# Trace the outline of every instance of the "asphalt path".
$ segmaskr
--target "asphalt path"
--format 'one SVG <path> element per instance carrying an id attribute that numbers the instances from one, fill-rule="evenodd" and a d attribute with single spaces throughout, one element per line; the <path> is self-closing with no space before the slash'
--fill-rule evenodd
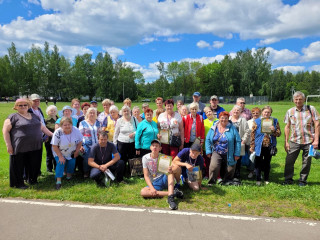
<path id="1" fill-rule="evenodd" d="M 19 240 L 23 239 L 36 240 L 57 239 L 61 240 L 102 239 L 176 239 L 202 239 L 212 239 L 261 240 L 286 239 L 291 240 L 298 239 L 311 240 L 320 240 L 320 222 L 316 221 L 295 219 L 280 219 L 207 213 L 163 210 L 159 209 L 121 207 L 106 205 L 93 205 L 68 202 L 10 199 L 0 199 L 0 240 Z"/>

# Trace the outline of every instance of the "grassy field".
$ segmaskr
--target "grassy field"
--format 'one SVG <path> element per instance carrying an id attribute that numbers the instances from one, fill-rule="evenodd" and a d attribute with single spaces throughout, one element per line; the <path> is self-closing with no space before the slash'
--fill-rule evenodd
<path id="1" fill-rule="evenodd" d="M 308 186 L 304 187 L 300 187 L 296 184 L 291 186 L 282 186 L 285 158 L 283 129 L 284 125 L 283 121 L 286 110 L 293 106 L 293 103 L 270 103 L 273 108 L 273 116 L 279 119 L 282 132 L 282 136 L 278 139 L 278 154 L 271 161 L 270 185 L 257 187 L 254 180 L 247 180 L 247 170 L 243 167 L 242 172 L 243 185 L 238 187 L 232 186 L 218 186 L 208 187 L 205 180 L 203 184 L 206 189 L 195 193 L 184 187 L 185 199 L 179 201 L 179 210 L 188 210 L 208 212 L 215 212 L 233 214 L 252 215 L 274 217 L 286 217 L 303 218 L 320 220 L 320 185 L 320 161 L 313 160 L 311 170 L 308 181 Z M 110 188 L 105 189 L 96 187 L 95 183 L 90 179 L 84 180 L 80 174 L 76 173 L 73 179 L 67 183 L 63 178 L 63 187 L 59 192 L 54 189 L 55 185 L 54 176 L 46 173 L 45 154 L 44 150 L 42 166 L 42 175 L 39 179 L 39 184 L 23 191 L 9 187 L 9 159 L 1 131 L 0 144 L 0 198 L 10 197 L 14 198 L 19 197 L 27 199 L 48 199 L 66 201 L 72 201 L 96 204 L 110 204 L 128 206 L 151 207 L 168 209 L 168 207 L 165 199 L 152 199 L 146 200 L 139 196 L 140 190 L 146 185 L 143 179 L 137 178 L 125 179 L 129 184 L 112 185 Z M 0 120 L 2 129 L 3 122 L 9 114 L 15 112 L 12 109 L 14 103 L 0 103 Z M 301 155 L 296 162 L 294 180 L 298 179 L 301 166 Z M 221 105 L 227 110 L 231 109 L 233 105 Z M 316 106 L 320 111 L 320 103 L 308 103 Z M 60 109 L 66 104 L 58 102 L 57 106 Z M 45 110 L 45 104 L 41 102 L 41 107 Z M 137 105 L 141 107 L 141 103 L 134 103 L 133 106 Z M 100 103 L 98 109 L 102 112 L 102 107 Z M 155 104 L 152 103 L 150 107 L 155 108 Z M 251 109 L 253 105 L 246 106 Z"/>

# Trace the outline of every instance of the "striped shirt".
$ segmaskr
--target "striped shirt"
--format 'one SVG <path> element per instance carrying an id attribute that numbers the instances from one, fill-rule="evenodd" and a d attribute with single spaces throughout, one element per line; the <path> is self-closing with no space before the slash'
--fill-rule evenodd
<path id="1" fill-rule="evenodd" d="M 313 106 L 310 106 L 310 110 L 312 111 L 312 116 L 306 105 L 304 105 L 301 110 L 299 110 L 295 107 L 292 108 L 287 111 L 284 121 L 284 123 L 288 124 L 290 120 L 290 130 L 291 134 L 290 137 L 290 141 L 299 144 L 309 144 L 313 142 L 314 138 L 315 129 L 314 122 L 315 121 L 319 120 L 319 114 Z"/>

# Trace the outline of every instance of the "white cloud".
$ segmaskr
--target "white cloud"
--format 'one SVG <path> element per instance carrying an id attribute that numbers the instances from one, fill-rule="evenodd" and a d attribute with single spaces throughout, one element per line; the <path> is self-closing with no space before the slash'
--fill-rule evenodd
<path id="1" fill-rule="evenodd" d="M 270 52 L 269 61 L 274 65 L 284 64 L 291 63 L 296 63 L 300 61 L 300 54 L 294 51 L 291 51 L 287 49 L 277 50 L 269 47 L 265 49 Z"/>
<path id="2" fill-rule="evenodd" d="M 196 45 L 198 46 L 196 47 L 203 48 L 209 48 L 210 46 L 210 44 L 208 42 L 201 40 L 199 41 L 198 41 Z"/>
<path id="3" fill-rule="evenodd" d="M 181 41 L 181 38 L 170 37 L 166 39 L 168 40 L 166 41 L 171 42 L 177 42 Z"/>
<path id="4" fill-rule="evenodd" d="M 309 68 L 311 71 L 316 71 L 320 72 L 320 65 L 314 65 Z"/>
<path id="5" fill-rule="evenodd" d="M 186 61 L 189 62 L 199 62 L 203 64 L 207 64 L 217 61 L 219 62 L 223 60 L 225 56 L 223 55 L 217 55 L 213 57 L 209 57 L 193 58 L 185 58 L 179 61 L 180 62 Z"/>
<path id="6" fill-rule="evenodd" d="M 304 54 L 305 55 L 301 58 L 305 61 L 316 61 L 320 60 L 320 41 L 318 41 L 310 44 L 307 48 L 303 48 L 302 51 Z"/>
<path id="7" fill-rule="evenodd" d="M 224 42 L 220 41 L 214 41 L 212 47 L 215 48 L 222 48 L 224 46 Z"/>
<path id="8" fill-rule="evenodd" d="M 28 4 L 29 3 L 37 5 L 40 5 L 40 2 L 37 0 L 28 0 Z"/>
<path id="9" fill-rule="evenodd" d="M 153 37 L 146 37 L 144 38 L 140 41 L 141 46 L 142 45 L 144 45 L 152 42 L 157 41 L 157 39 Z"/>
<path id="10" fill-rule="evenodd" d="M 278 67 L 274 69 L 281 70 L 281 69 L 286 72 L 287 72 L 287 71 L 292 73 L 296 73 L 300 71 L 304 71 L 305 69 L 305 67 L 303 66 L 280 66 L 282 67 Z"/>
<path id="11" fill-rule="evenodd" d="M 112 58 L 114 61 L 117 57 L 118 59 L 118 56 L 124 55 L 124 51 L 121 49 L 113 47 L 103 47 L 103 50 L 108 52 L 108 53 Z"/>
<path id="12" fill-rule="evenodd" d="M 44 10 L 49 10 L 51 9 L 55 11 L 68 12 L 72 10 L 74 4 L 76 4 L 76 1 L 74 0 L 41 0 L 41 4 Z"/>

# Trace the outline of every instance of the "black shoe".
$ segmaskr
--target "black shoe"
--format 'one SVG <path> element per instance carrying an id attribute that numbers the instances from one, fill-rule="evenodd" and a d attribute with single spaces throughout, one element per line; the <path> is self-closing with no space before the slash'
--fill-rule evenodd
<path id="1" fill-rule="evenodd" d="M 182 191 L 177 188 L 174 189 L 174 195 L 173 193 L 174 197 L 176 197 L 182 199 L 183 199 L 184 195 Z"/>
<path id="2" fill-rule="evenodd" d="M 24 190 L 29 188 L 29 187 L 25 185 L 20 185 L 22 186 L 17 186 L 16 188 Z"/>
<path id="3" fill-rule="evenodd" d="M 178 208 L 177 204 L 174 202 L 174 195 L 173 194 L 169 196 L 168 195 L 168 200 L 167 201 L 169 204 L 169 208 L 172 210 L 177 210 Z"/>
<path id="4" fill-rule="evenodd" d="M 284 185 L 292 185 L 293 183 L 293 181 L 292 181 L 286 180 L 288 181 L 285 181 L 281 184 Z"/>
<path id="5" fill-rule="evenodd" d="M 56 190 L 60 190 L 62 185 L 61 184 L 61 183 L 57 184 L 56 185 Z"/>
<path id="6" fill-rule="evenodd" d="M 302 187 L 308 186 L 307 185 L 307 183 L 303 182 L 299 182 L 299 186 Z"/>

